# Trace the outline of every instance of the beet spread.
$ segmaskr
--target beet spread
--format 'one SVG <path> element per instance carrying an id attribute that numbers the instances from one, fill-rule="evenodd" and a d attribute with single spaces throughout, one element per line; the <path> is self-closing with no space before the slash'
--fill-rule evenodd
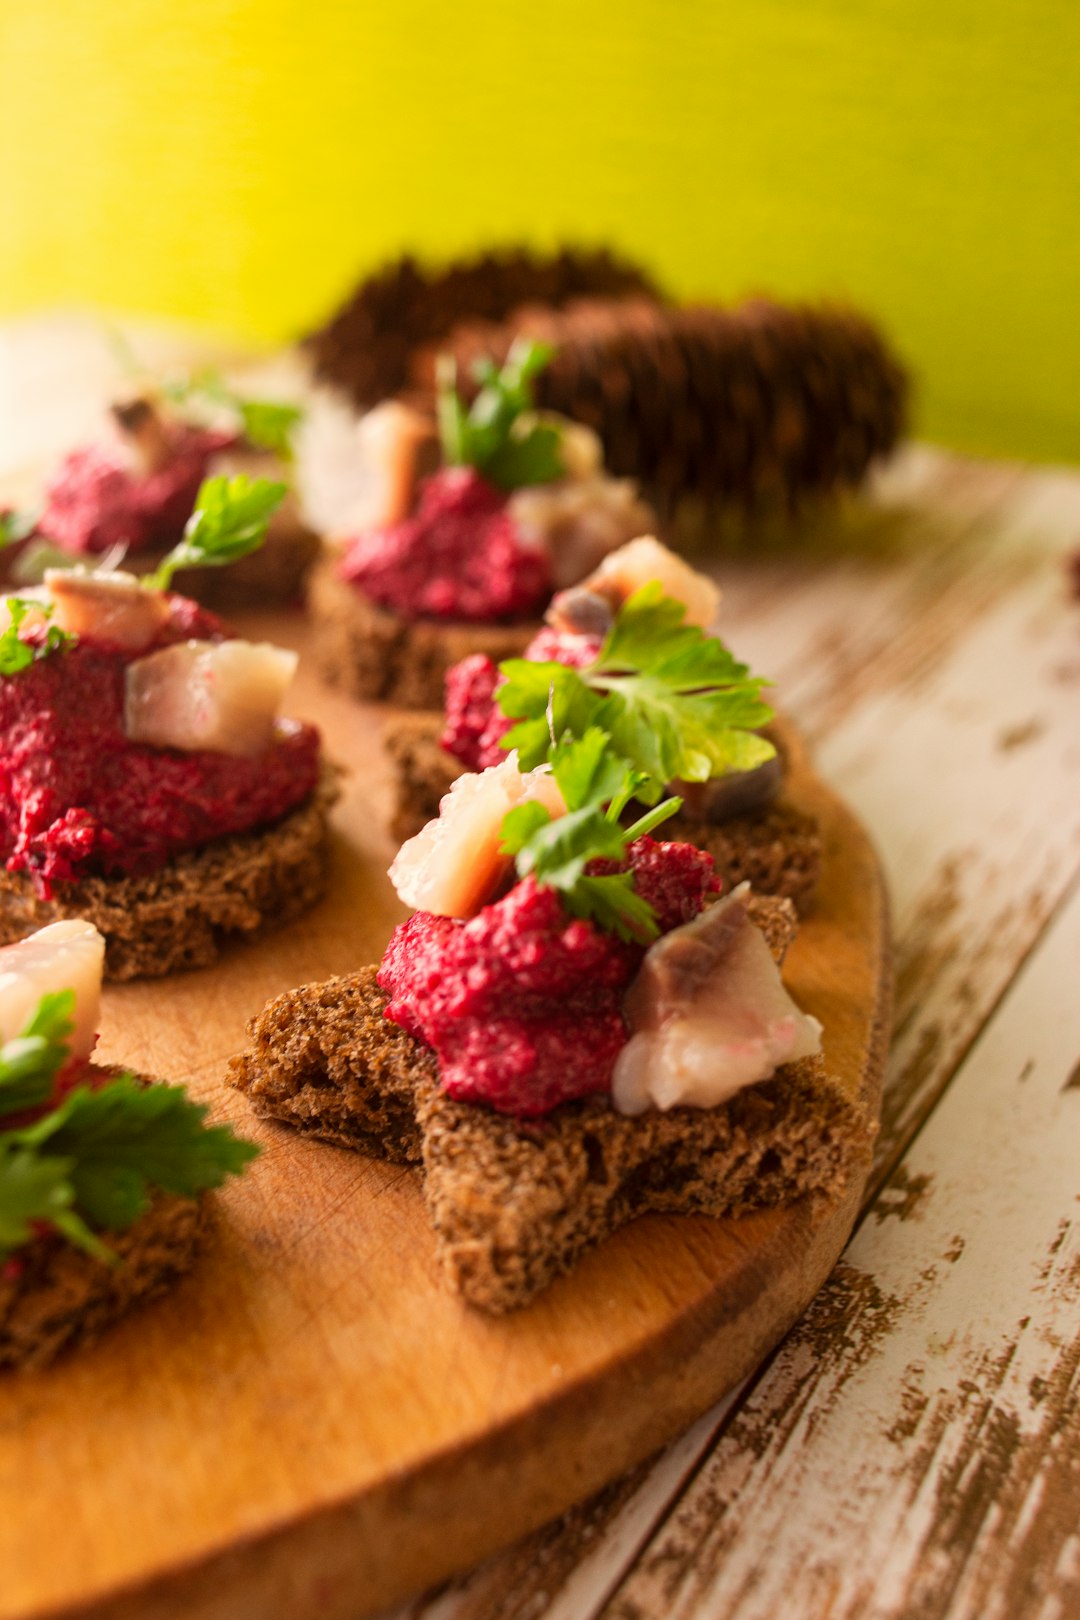
<path id="1" fill-rule="evenodd" d="M 566 913 L 557 893 L 529 877 L 466 923 L 420 911 L 395 931 L 380 968 L 379 983 L 391 996 L 385 1015 L 436 1051 L 442 1088 L 452 1096 L 521 1117 L 536 1117 L 571 1099 L 609 1090 L 615 1061 L 627 1037 L 621 1002 L 645 951 Z M 641 838 L 627 852 L 638 892 L 654 907 L 662 933 L 693 919 L 721 885 L 709 856 L 691 845 Z M 619 869 L 612 862 L 594 862 L 588 870 L 598 873 Z"/>
<path id="2" fill-rule="evenodd" d="M 39 659 L 20 672 L 0 678 L 0 855 L 10 871 L 28 870 L 46 897 L 52 882 L 89 876 L 153 871 L 181 851 L 273 821 L 301 802 L 314 788 L 318 772 L 318 733 L 309 725 L 289 724 L 269 750 L 252 759 L 207 752 L 184 752 L 130 743 L 124 732 L 125 668 L 136 657 L 188 638 L 223 640 L 227 632 L 221 621 L 185 598 L 170 597 L 170 619 L 152 646 L 135 655 L 87 638 Z"/>
<path id="3" fill-rule="evenodd" d="M 507 753 L 501 741 L 514 722 L 503 715 L 497 704 L 495 695 L 501 679 L 497 665 L 484 654 L 473 654 L 449 668 L 445 680 L 445 723 L 440 745 L 471 771 L 481 771 L 500 762 Z M 582 668 L 594 661 L 603 642 L 599 637 L 565 634 L 544 626 L 525 649 L 524 658 L 538 662 L 560 662 L 572 668 Z"/>
<path id="4" fill-rule="evenodd" d="M 46 507 L 38 525 L 40 533 L 65 550 L 78 554 L 102 553 L 121 543 L 131 552 L 174 543 L 178 539 L 194 507 L 196 496 L 214 454 L 236 443 L 236 434 L 177 422 L 168 424 L 167 456 L 160 468 L 142 473 L 132 466 L 121 447 L 91 446 L 75 450 L 65 457 L 46 489 Z"/>
<path id="5" fill-rule="evenodd" d="M 446 468 L 423 481 L 416 514 L 398 523 L 363 533 L 351 541 L 341 565 L 341 577 L 362 589 L 371 599 L 409 619 L 430 618 L 477 622 L 514 621 L 535 615 L 552 594 L 550 565 L 544 552 L 525 543 L 507 510 L 507 496 L 470 467 Z"/>

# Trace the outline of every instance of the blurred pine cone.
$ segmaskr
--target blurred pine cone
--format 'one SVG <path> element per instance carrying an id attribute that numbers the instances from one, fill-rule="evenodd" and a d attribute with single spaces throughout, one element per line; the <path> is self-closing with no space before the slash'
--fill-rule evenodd
<path id="1" fill-rule="evenodd" d="M 452 352 L 464 383 L 481 355 L 500 362 L 519 333 L 549 342 L 556 350 L 552 365 L 537 378 L 537 402 L 586 423 L 600 433 L 610 473 L 639 478 L 654 501 L 671 508 L 684 494 L 751 509 L 781 504 L 793 509 L 801 499 L 859 483 L 873 460 L 892 450 L 904 429 L 908 388 L 906 373 L 873 324 L 850 308 L 783 305 L 758 299 L 732 309 L 703 306 L 678 309 L 642 299 L 630 301 L 580 301 L 563 310 L 523 307 L 502 323 L 462 322 L 446 340 L 413 355 L 412 386 L 430 398 L 436 352 Z"/>
<path id="2" fill-rule="evenodd" d="M 442 270 L 427 272 L 406 255 L 360 283 L 342 309 L 321 329 L 305 339 L 318 378 L 342 388 L 361 409 L 396 394 L 407 385 L 413 351 L 443 341 L 460 322 L 477 319 L 499 323 L 520 306 L 531 304 L 557 309 L 576 298 L 616 299 L 631 296 L 659 299 L 661 295 L 646 270 L 607 251 L 577 251 L 566 248 L 553 256 L 516 248 L 455 262 Z"/>

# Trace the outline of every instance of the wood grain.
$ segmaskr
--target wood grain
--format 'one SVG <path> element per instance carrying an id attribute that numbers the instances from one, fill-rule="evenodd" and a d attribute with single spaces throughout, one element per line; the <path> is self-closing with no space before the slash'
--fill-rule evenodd
<path id="1" fill-rule="evenodd" d="M 349 1617 L 462 1565 L 538 1523 L 655 1449 L 748 1371 L 797 1316 L 831 1268 L 855 1216 L 861 1185 L 833 1204 L 777 1210 L 737 1222 L 651 1217 L 631 1224 L 526 1310 L 498 1323 L 473 1314 L 440 1284 L 416 1175 L 256 1124 L 237 1097 L 220 1089 L 225 1058 L 242 1043 L 244 1020 L 278 989 L 377 959 L 400 909 L 383 874 L 378 717 L 322 691 L 305 663 L 294 709 L 322 724 L 331 754 L 352 768 L 336 821 L 336 861 L 331 899 L 280 936 L 231 953 L 216 970 L 106 992 L 103 1054 L 167 1078 L 182 1078 L 267 1144 L 249 1177 L 223 1196 L 215 1242 L 203 1265 L 170 1298 L 132 1318 L 90 1352 L 0 1386 L 0 1615 L 221 1616 L 242 1612 Z M 858 824 L 804 766 L 791 779 L 796 802 L 822 817 L 827 857 L 821 898 L 790 956 L 787 976 L 798 999 L 824 1022 L 828 1065 L 872 1107 L 877 1099 L 887 1034 L 889 987 L 886 909 L 875 856 Z M 300 620 L 259 618 L 239 627 L 251 636 L 306 645 Z M 93 1480 L 57 1548 L 55 1505 L 71 1480 Z"/>

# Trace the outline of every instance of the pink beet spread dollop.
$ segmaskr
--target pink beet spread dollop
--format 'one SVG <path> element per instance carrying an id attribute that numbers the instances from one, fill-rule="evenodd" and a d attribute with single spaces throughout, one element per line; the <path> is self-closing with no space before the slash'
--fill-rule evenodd
<path id="1" fill-rule="evenodd" d="M 170 619 L 153 645 L 137 655 L 86 638 L 0 680 L 0 856 L 10 871 L 28 870 L 45 896 L 53 882 L 89 876 L 153 871 L 181 851 L 273 821 L 300 803 L 315 788 L 318 772 L 319 739 L 314 727 L 288 722 L 268 752 L 250 759 L 215 753 L 158 749 L 128 741 L 124 729 L 125 668 L 135 657 L 188 638 L 220 640 L 228 633 L 221 621 L 188 599 L 172 596 Z"/>
<path id="2" fill-rule="evenodd" d="M 500 762 L 506 756 L 502 740 L 514 722 L 503 715 L 496 702 L 496 693 L 501 681 L 497 665 L 484 654 L 473 654 L 451 667 L 445 678 L 445 724 L 440 740 L 442 748 L 459 760 L 470 771 L 481 771 Z M 526 648 L 524 658 L 538 662 L 559 662 L 573 668 L 583 668 L 594 661 L 603 642 L 599 637 L 561 633 L 544 625 Z"/>
<path id="3" fill-rule="evenodd" d="M 196 496 L 214 454 L 237 443 L 236 434 L 175 422 L 168 425 L 168 459 L 155 471 L 142 473 L 132 466 L 122 447 L 98 445 L 77 449 L 66 456 L 47 486 L 45 510 L 38 524 L 39 532 L 61 548 L 76 554 L 102 553 L 119 544 L 134 552 L 177 541 L 194 507 Z"/>
<path id="4" fill-rule="evenodd" d="M 391 997 L 385 1015 L 436 1052 L 441 1086 L 452 1096 L 524 1118 L 542 1116 L 560 1103 L 609 1089 L 614 1064 L 627 1036 L 621 1001 L 642 960 L 643 947 L 624 941 L 566 913 L 558 894 L 529 877 L 466 923 L 420 911 L 395 931 L 383 960 L 378 981 Z M 637 889 L 655 910 L 663 933 L 693 919 L 720 886 L 710 855 L 689 845 L 641 838 L 627 851 Z M 593 862 L 590 872 L 617 871 L 613 862 Z"/>
<path id="5" fill-rule="evenodd" d="M 372 600 L 410 619 L 429 618 L 476 622 L 515 621 L 535 615 L 551 596 L 552 587 L 549 560 L 543 551 L 525 544 L 507 509 L 507 496 L 470 467 L 445 468 L 422 482 L 416 513 L 399 523 L 365 532 L 350 541 L 340 567 L 341 577 L 362 589 Z"/>

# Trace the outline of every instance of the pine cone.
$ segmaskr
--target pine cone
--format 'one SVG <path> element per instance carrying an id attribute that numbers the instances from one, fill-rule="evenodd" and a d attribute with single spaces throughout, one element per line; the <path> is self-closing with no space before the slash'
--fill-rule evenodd
<path id="1" fill-rule="evenodd" d="M 343 388 L 361 409 L 399 392 L 407 383 L 412 351 L 443 340 L 459 322 L 476 319 L 499 323 L 522 304 L 533 303 L 556 309 L 577 298 L 661 297 L 649 276 L 640 266 L 615 258 L 607 250 L 587 252 L 564 249 L 554 256 L 542 256 L 520 248 L 456 262 L 441 271 L 425 272 L 407 255 L 360 283 L 353 295 L 327 325 L 304 340 L 320 379 Z"/>
<path id="2" fill-rule="evenodd" d="M 670 508 L 683 494 L 750 509 L 783 504 L 792 509 L 804 498 L 858 483 L 874 459 L 893 449 L 905 426 L 907 376 L 874 325 L 851 309 L 784 305 L 757 299 L 734 309 L 701 306 L 678 309 L 638 299 L 620 302 L 580 301 L 561 311 L 528 306 L 501 323 L 462 323 L 440 347 L 454 354 L 463 380 L 481 355 L 501 361 L 519 333 L 548 342 L 557 350 L 549 368 L 537 377 L 537 402 L 595 427 L 603 439 L 608 471 L 640 479 L 655 502 Z M 412 385 L 431 396 L 436 349 L 431 346 L 412 360 Z"/>

